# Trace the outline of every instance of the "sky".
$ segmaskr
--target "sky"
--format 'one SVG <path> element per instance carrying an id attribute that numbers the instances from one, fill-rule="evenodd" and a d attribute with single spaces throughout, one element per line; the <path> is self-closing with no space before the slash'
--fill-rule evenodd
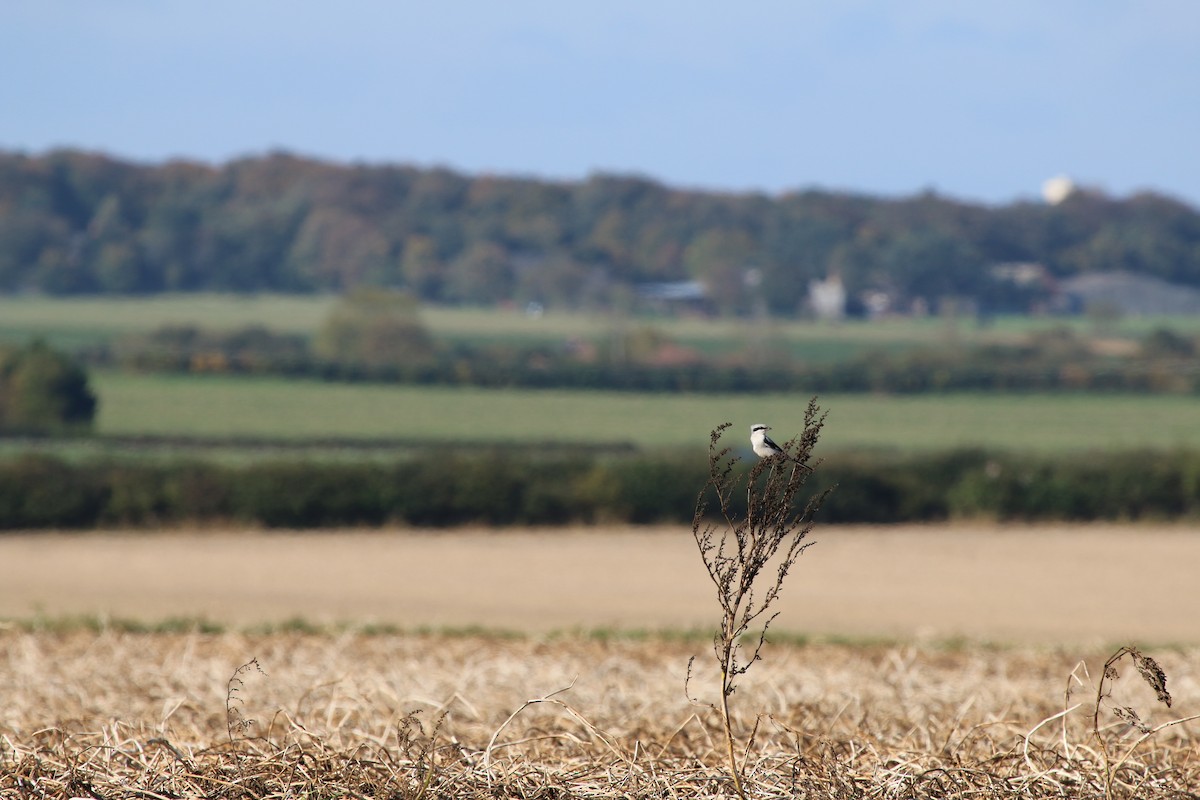
<path id="1" fill-rule="evenodd" d="M 278 150 L 339 162 L 438 165 L 469 172 L 575 181 L 595 173 L 639 175 L 678 187 L 768 194 L 816 188 L 898 197 L 928 191 L 968 201 L 996 204 L 1039 197 L 1044 180 L 1059 175 L 1116 196 L 1152 189 L 1200 207 L 1200 6 L 1195 0 L 915 0 L 884 2 L 649 0 L 420 0 L 205 0 L 41 0 L 0 6 L 0 149 L 35 154 L 59 147 L 78 147 L 144 162 L 181 158 L 217 163 Z"/>

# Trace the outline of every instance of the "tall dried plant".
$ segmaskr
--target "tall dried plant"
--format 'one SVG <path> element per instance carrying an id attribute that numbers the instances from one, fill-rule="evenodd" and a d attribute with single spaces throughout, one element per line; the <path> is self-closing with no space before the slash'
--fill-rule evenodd
<path id="1" fill-rule="evenodd" d="M 1200 719 L 1200 714 L 1171 719 L 1151 726 L 1132 705 L 1118 704 L 1114 699 L 1114 689 L 1121 676 L 1117 666 L 1124 660 L 1132 662 L 1145 683 L 1154 691 L 1156 701 L 1170 709 L 1173 699 L 1167 688 L 1167 675 L 1155 659 L 1141 652 L 1136 646 L 1128 645 L 1119 648 L 1105 660 L 1098 682 L 1093 680 L 1085 661 L 1080 661 L 1068 676 L 1063 709 L 1039 723 L 1024 736 L 1023 755 L 1031 773 L 1043 778 L 1049 776 L 1057 781 L 1064 776 L 1082 786 L 1086 770 L 1071 774 L 1066 768 L 1076 764 L 1092 769 L 1098 756 L 1104 799 L 1114 800 L 1120 787 L 1131 797 L 1142 797 L 1148 775 L 1145 771 L 1131 773 L 1134 783 L 1128 783 L 1121 773 L 1141 745 L 1165 729 Z M 1056 754 L 1055 769 L 1039 771 L 1030 752 L 1037 749 L 1031 738 L 1042 727 L 1056 720 L 1061 720 L 1061 755 Z M 1080 707 L 1090 711 L 1089 739 L 1096 747 L 1070 743 L 1067 718 Z M 1090 688 L 1094 694 L 1091 699 L 1070 704 L 1075 692 Z M 1115 724 L 1106 719 L 1106 710 L 1116 719 Z"/>
<path id="2" fill-rule="evenodd" d="M 1113 685 L 1120 677 L 1117 666 L 1124 659 L 1131 661 L 1146 684 L 1154 691 L 1157 701 L 1170 709 L 1172 698 L 1166 687 L 1167 675 L 1153 658 L 1144 654 L 1136 646 L 1122 646 L 1105 661 L 1096 689 L 1095 701 L 1092 707 L 1091 734 L 1099 749 L 1104 776 L 1105 798 L 1114 798 L 1120 769 L 1130 758 L 1138 746 L 1165 728 L 1196 720 L 1197 716 L 1178 718 L 1153 726 L 1144 721 L 1132 706 L 1115 704 L 1112 700 Z M 1107 735 L 1101 721 L 1102 711 L 1106 706 L 1118 720 L 1133 743 L 1127 743 L 1124 753 L 1117 753 L 1116 736 Z M 1070 698 L 1070 686 L 1066 694 Z"/>
<path id="3" fill-rule="evenodd" d="M 818 463 L 813 461 L 813 453 L 826 417 L 813 398 L 806 409 L 804 432 L 783 445 L 784 453 L 757 461 L 748 471 L 735 469 L 741 459 L 719 443 L 731 423 L 724 423 L 711 432 L 709 451 L 709 477 L 697 500 L 692 529 L 703 563 L 714 585 L 721 612 L 720 627 L 714 637 L 713 650 L 721 675 L 721 713 L 732 780 L 738 796 L 745 798 L 738 762 L 729 701 L 738 680 L 760 658 L 768 629 L 779 613 L 771 610 L 793 565 L 810 543 L 806 538 L 813 527 L 813 517 L 832 488 L 800 501 L 802 491 Z M 755 625 L 759 632 L 748 657 L 743 656 L 741 640 Z M 746 504 L 739 502 L 744 491 Z"/>

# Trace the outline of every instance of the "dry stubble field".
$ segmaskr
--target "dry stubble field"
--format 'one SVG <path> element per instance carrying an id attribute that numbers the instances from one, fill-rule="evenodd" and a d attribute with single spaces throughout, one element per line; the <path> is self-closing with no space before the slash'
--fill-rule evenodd
<path id="1" fill-rule="evenodd" d="M 704 637 L 588 635 L 596 627 L 686 630 L 711 624 L 714 604 L 685 530 L 611 532 L 296 535 L 215 533 L 0 538 L 0 614 L 14 620 L 0 631 L 0 797 L 732 797 L 721 748 L 714 668 Z M 1111 708 L 1132 706 L 1149 727 L 1200 712 L 1200 647 L 1194 634 L 1198 590 L 1181 580 L 1197 562 L 1195 538 L 1183 529 L 1111 528 L 1090 531 L 1052 528 L 952 530 L 821 529 L 792 576 L 779 629 L 828 636 L 771 644 L 732 697 L 737 732 L 753 744 L 741 753 L 749 793 L 756 797 L 1103 797 L 1108 775 L 1116 796 L 1182 797 L 1200 791 L 1200 743 L 1195 722 L 1165 728 L 1147 739 L 1115 717 Z M 1096 682 L 1106 656 L 1125 642 L 1139 642 L 1164 668 L 1175 704 L 1166 709 L 1127 660 L 1099 717 L 1102 739 L 1091 734 Z M 86 611 L 149 621 L 185 611 L 227 624 L 224 632 L 135 633 L 125 626 L 42 625 L 29 613 L 38 604 L 48 617 Z M 382 634 L 346 623 L 318 632 L 254 632 L 251 623 L 283 619 L 284 611 L 327 622 L 387 621 L 409 631 Z M 522 635 L 421 633 L 415 627 L 471 624 L 525 630 Z M 697 656 L 687 689 L 688 659 Z"/>

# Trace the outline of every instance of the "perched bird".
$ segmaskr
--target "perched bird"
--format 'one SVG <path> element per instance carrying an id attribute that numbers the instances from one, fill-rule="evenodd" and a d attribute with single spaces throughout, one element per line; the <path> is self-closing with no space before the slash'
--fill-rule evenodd
<path id="1" fill-rule="evenodd" d="M 811 467 L 801 462 L 789 454 L 766 434 L 771 428 L 765 424 L 757 423 L 751 426 L 751 443 L 754 453 L 763 458 L 781 455 L 790 460 L 795 461 L 803 467 L 811 471 Z"/>
<path id="2" fill-rule="evenodd" d="M 785 451 L 770 438 L 766 432 L 771 428 L 765 424 L 757 423 L 751 426 L 751 442 L 754 453 L 763 458 L 778 455 L 785 455 Z"/>

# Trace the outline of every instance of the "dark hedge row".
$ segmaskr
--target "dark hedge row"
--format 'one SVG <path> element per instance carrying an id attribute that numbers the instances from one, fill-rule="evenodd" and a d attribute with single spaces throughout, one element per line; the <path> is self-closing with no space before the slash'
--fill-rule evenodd
<path id="1" fill-rule="evenodd" d="M 237 467 L 198 462 L 165 464 L 98 462 L 77 464 L 42 455 L 28 455 L 0 462 L 0 529 L 135 527 L 210 523 L 302 528 L 381 525 L 450 526 L 475 523 L 493 526 L 610 523 L 688 523 L 705 476 L 705 456 L 540 458 L 485 453 L 473 455 L 432 455 L 385 465 L 318 462 L 267 462 Z M 1010 520 L 1081 520 L 1168 519 L 1200 515 L 1200 452 L 1139 452 L 1074 458 L 1030 459 L 968 451 L 900 458 L 837 455 L 821 465 L 811 483 L 814 491 L 838 484 L 819 514 L 820 523 L 900 523 L 962 518 Z"/>
<path id="2" fill-rule="evenodd" d="M 339 381 L 503 387 L 594 389 L 663 392 L 739 392 L 802 391 L 822 394 L 864 392 L 909 393 L 963 391 L 1104 391 L 1200 393 L 1200 343 L 1161 328 L 1147 336 L 1134 356 L 1118 357 L 1093 354 L 1087 341 L 1066 331 L 1049 332 L 1025 344 L 960 347 L 946 344 L 894 353 L 874 351 L 830 363 L 807 363 L 778 356 L 759 366 L 713 358 L 681 363 L 648 363 L 603 353 L 592 360 L 581 360 L 569 348 L 501 346 L 460 343 L 436 345 L 419 357 L 372 363 L 318 356 L 302 337 L 252 327 L 228 332 L 208 331 L 186 326 L 167 326 L 146 334 L 129 336 L 114 345 L 102 345 L 80 354 L 92 365 L 150 372 L 265 374 Z"/>

